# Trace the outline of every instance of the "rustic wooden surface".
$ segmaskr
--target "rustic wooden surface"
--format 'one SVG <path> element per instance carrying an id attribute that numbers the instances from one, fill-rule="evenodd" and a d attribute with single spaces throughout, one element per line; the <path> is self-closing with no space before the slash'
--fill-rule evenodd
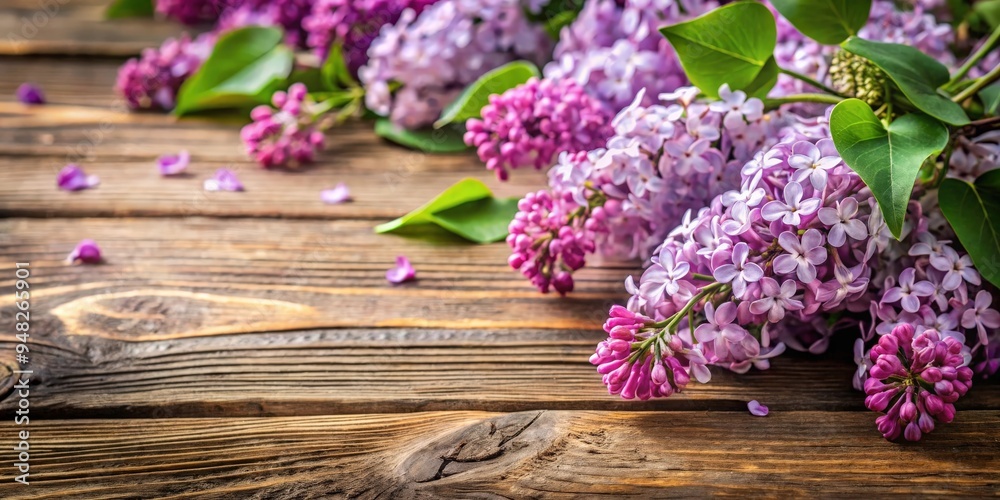
<path id="1" fill-rule="evenodd" d="M 519 498 L 627 495 L 666 497 L 733 496 L 996 495 L 1000 486 L 1000 390 L 983 382 L 961 404 L 957 419 L 914 446 L 882 441 L 859 394 L 851 389 L 850 338 L 818 358 L 793 353 L 776 360 L 771 371 L 738 376 L 716 369 L 712 383 L 660 402 L 625 402 L 607 395 L 587 358 L 602 335 L 599 326 L 608 307 L 623 298 L 622 277 L 636 270 L 636 262 L 599 262 L 580 273 L 578 292 L 569 298 L 539 295 L 505 265 L 505 245 L 471 246 L 446 235 L 373 235 L 371 227 L 411 210 L 462 176 L 481 178 L 502 195 L 519 195 L 543 185 L 543 175 L 519 171 L 511 183 L 498 184 L 471 155 L 427 156 L 382 143 L 363 122 L 333 131 L 322 161 L 300 172 L 262 171 L 244 158 L 234 122 L 126 113 L 110 88 L 124 56 L 182 30 L 168 23 L 101 20 L 102 1 L 69 1 L 29 40 L 0 40 L 0 290 L 0 324 L 12 324 L 13 262 L 32 262 L 31 486 L 13 484 L 10 464 L 0 485 L 0 498 L 329 498 Z M 16 407 L 12 335 L 0 337 L 0 409 L 5 417 L 0 447 L 12 446 L 17 429 L 8 418 Z M 66 194 L 55 189 L 53 174 L 70 161 L 102 177 L 98 189 Z M 219 166 L 232 166 L 247 185 L 246 193 L 202 193 L 200 182 Z M 194 156 L 190 177 L 163 180 L 155 174 L 154 158 L 183 148 Z M 106 253 L 101 266 L 66 266 L 62 259 L 83 238 L 96 238 Z M 383 278 L 397 254 L 409 255 L 420 273 L 418 281 L 393 288 Z M 14 0 L 0 9 L 0 36 L 40 9 L 34 0 Z M 52 104 L 31 108 L 12 101 L 13 90 L 26 79 L 42 85 Z M 338 182 L 350 184 L 355 203 L 325 207 L 317 191 Z M 755 397 L 771 407 L 770 417 L 752 418 L 744 405 Z"/>

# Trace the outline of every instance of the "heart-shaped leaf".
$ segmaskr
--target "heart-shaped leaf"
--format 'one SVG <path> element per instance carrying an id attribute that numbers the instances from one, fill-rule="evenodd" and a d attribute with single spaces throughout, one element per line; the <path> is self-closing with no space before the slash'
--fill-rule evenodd
<path id="1" fill-rule="evenodd" d="M 761 87 L 758 76 L 771 59 L 776 45 L 776 29 L 774 17 L 764 5 L 754 2 L 737 2 L 713 10 L 695 19 L 659 29 L 673 46 L 688 77 L 703 93 L 713 98 L 718 98 L 718 90 L 724 83 L 734 90 L 743 90 L 755 83 L 757 87 Z"/>
<path id="2" fill-rule="evenodd" d="M 848 99 L 837 105 L 831 114 L 830 129 L 836 147 L 845 162 L 859 175 L 875 196 L 887 224 L 893 235 L 899 237 L 917 174 L 924 161 L 931 155 L 941 151 L 946 145 L 949 137 L 948 130 L 943 124 L 925 115 L 913 113 L 899 117 L 887 127 L 882 123 L 867 104 L 857 99 Z"/>
<path id="3" fill-rule="evenodd" d="M 854 34 L 867 22 L 871 6 L 871 0 L 771 0 L 772 5 L 801 32 L 807 36 L 821 43 L 831 45 L 838 44 Z"/>
<path id="4" fill-rule="evenodd" d="M 436 129 L 409 130 L 398 126 L 387 118 L 379 118 L 375 124 L 375 134 L 397 144 L 421 151 L 433 153 L 454 153 L 463 151 L 469 148 L 463 141 L 464 127 L 458 124 Z"/>
<path id="5" fill-rule="evenodd" d="M 154 8 L 152 0 L 116 0 L 105 10 L 105 18 L 112 19 L 138 17 L 152 17 L 154 14 Z"/>
<path id="6" fill-rule="evenodd" d="M 962 180 L 951 178 L 946 178 L 940 187 L 938 196 L 941 209 L 982 276 L 995 285 L 1000 286 L 1000 227 L 1000 170 L 991 170 L 982 175 L 972 184 Z"/>
<path id="7" fill-rule="evenodd" d="M 508 225 L 517 211 L 517 199 L 495 199 L 486 185 L 477 179 L 465 178 L 450 187 L 424 205 L 393 221 L 377 226 L 374 232 L 383 233 L 419 224 L 434 224 L 468 240 L 480 243 L 489 243 L 506 238 Z"/>
<path id="8" fill-rule="evenodd" d="M 231 31 L 221 36 L 210 55 L 195 74 L 190 77 L 180 88 L 174 113 L 180 115 L 211 109 L 248 107 L 269 102 L 273 91 L 281 87 L 291 73 L 294 55 L 288 47 L 281 45 L 282 31 L 276 28 L 252 26 Z"/>
<path id="9" fill-rule="evenodd" d="M 779 72 L 779 68 L 773 56 L 765 63 L 765 64 L 754 81 L 749 84 L 743 89 L 749 96 L 764 99 L 777 82 Z"/>
<path id="10" fill-rule="evenodd" d="M 455 100 L 444 109 L 440 118 L 435 122 L 434 127 L 439 128 L 450 123 L 461 122 L 480 116 L 482 108 L 488 104 L 490 95 L 499 94 L 526 82 L 531 78 L 540 76 L 538 68 L 532 63 L 525 61 L 515 61 L 489 71 L 467 87 Z"/>
<path id="11" fill-rule="evenodd" d="M 940 120 L 953 125 L 962 125 L 968 123 L 968 117 L 960 106 L 936 90 L 950 80 L 950 74 L 946 67 L 917 49 L 906 45 L 876 42 L 853 37 L 842 44 L 845 50 L 869 60 L 885 73 L 896 85 L 913 105 L 925 113 Z"/>

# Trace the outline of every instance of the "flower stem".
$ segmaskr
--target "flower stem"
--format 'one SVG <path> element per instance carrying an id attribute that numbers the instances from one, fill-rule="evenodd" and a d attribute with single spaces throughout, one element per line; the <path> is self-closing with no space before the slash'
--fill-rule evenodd
<path id="1" fill-rule="evenodd" d="M 696 273 L 692 273 L 692 278 L 698 280 L 703 281 L 714 282 L 716 281 L 713 276 L 702 274 Z"/>
<path id="2" fill-rule="evenodd" d="M 773 109 L 783 104 L 803 102 L 810 102 L 828 104 L 836 104 L 844 100 L 844 98 L 833 95 L 813 93 L 807 93 L 805 94 L 794 94 L 776 98 L 770 98 L 764 99 L 765 106 L 769 109 Z"/>
<path id="3" fill-rule="evenodd" d="M 832 95 L 844 98 L 846 96 L 826 85 L 810 77 L 786 68 L 779 68 L 779 72 L 790 76 L 806 83 L 813 87 Z"/>
<path id="4" fill-rule="evenodd" d="M 945 85 L 945 88 L 949 88 L 957 83 L 984 57 L 991 51 L 1000 39 L 1000 24 L 993 31 L 988 39 L 982 44 L 978 50 L 969 56 L 967 60 L 963 64 Z"/>
<path id="5" fill-rule="evenodd" d="M 975 95 L 981 90 L 987 86 L 1000 78 L 1000 64 L 985 75 L 979 79 L 975 80 L 973 84 L 952 98 L 953 102 L 960 103 Z"/>

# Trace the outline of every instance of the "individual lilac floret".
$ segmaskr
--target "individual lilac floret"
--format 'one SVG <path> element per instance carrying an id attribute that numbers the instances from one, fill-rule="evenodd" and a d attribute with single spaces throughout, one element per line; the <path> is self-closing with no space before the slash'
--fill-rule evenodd
<path id="1" fill-rule="evenodd" d="M 342 42 L 345 60 L 350 71 L 354 74 L 367 62 L 369 48 L 383 26 L 396 23 L 405 9 L 412 9 L 417 16 L 428 6 L 439 0 L 316 0 L 311 10 L 302 23 L 303 29 L 307 31 L 307 43 L 322 60 L 326 59 L 328 50 L 335 41 Z"/>
<path id="2" fill-rule="evenodd" d="M 761 404 L 756 400 L 752 400 L 748 402 L 747 407 L 750 413 L 755 416 L 762 417 L 769 415 L 769 410 L 767 406 Z"/>
<path id="3" fill-rule="evenodd" d="M 192 25 L 214 21 L 219 17 L 228 6 L 241 3 L 240 0 L 154 0 L 155 11 L 159 14 L 185 24 Z"/>
<path id="4" fill-rule="evenodd" d="M 415 279 L 416 272 L 407 257 L 403 256 L 398 256 L 396 260 L 396 265 L 388 270 L 386 273 L 386 279 L 391 283 L 398 284 Z"/>
<path id="5" fill-rule="evenodd" d="M 35 84 L 26 82 L 21 84 L 16 91 L 16 97 L 21 103 L 28 104 L 45 104 L 45 98 L 41 88 Z"/>
<path id="6" fill-rule="evenodd" d="M 564 152 L 573 153 L 601 147 L 614 132 L 610 125 L 612 113 L 598 101 L 586 94 L 581 86 L 570 80 L 540 80 L 534 78 L 500 95 L 491 95 L 489 104 L 482 109 L 481 118 L 467 120 L 465 143 L 476 148 L 479 157 L 502 181 L 507 179 L 509 169 L 531 166 L 540 169 L 551 165 L 557 153 Z"/>
<path id="7" fill-rule="evenodd" d="M 244 187 L 234 172 L 228 169 L 220 168 L 215 173 L 213 177 L 204 181 L 204 191 L 243 191 Z"/>
<path id="8" fill-rule="evenodd" d="M 227 1 L 237 4 L 223 12 L 214 30 L 218 33 L 246 26 L 272 26 L 282 28 L 285 35 L 284 39 L 287 44 L 294 47 L 305 47 L 307 34 L 302 22 L 310 12 L 315 0 L 246 0 L 240 5 L 232 0 Z"/>
<path id="9" fill-rule="evenodd" d="M 185 34 L 176 39 L 169 38 L 158 48 L 148 48 L 143 51 L 141 57 L 128 60 L 120 69 L 116 81 L 116 90 L 125 100 L 128 107 L 135 109 L 152 109 L 171 110 L 175 107 L 177 93 L 183 82 L 193 74 L 209 56 L 214 45 L 216 36 L 212 33 L 205 33 L 192 40 Z"/>
<path id="10" fill-rule="evenodd" d="M 886 439 L 895 440 L 901 436 L 909 441 L 916 441 L 935 428 L 935 422 L 948 423 L 954 419 L 955 413 L 954 403 L 970 389 L 973 372 L 965 358 L 967 348 L 959 341 L 930 328 L 916 334 L 913 325 L 903 323 L 894 327 L 890 333 L 881 337 L 870 353 L 872 364 L 864 386 L 867 396 L 865 403 L 870 410 L 886 413 L 876 419 L 877 427 Z"/>
<path id="11" fill-rule="evenodd" d="M 80 263 L 89 264 L 99 264 L 102 260 L 101 251 L 96 242 L 91 239 L 84 239 L 79 243 L 67 257 L 66 262 L 72 264 Z"/>
<path id="12" fill-rule="evenodd" d="M 366 106 L 377 114 L 390 117 L 401 128 L 414 129 L 433 123 L 444 108 L 468 85 L 487 72 L 511 61 L 525 59 L 539 63 L 547 57 L 550 41 L 543 28 L 530 22 L 526 16 L 520 0 L 489 0 L 437 2 L 418 14 L 412 9 L 404 10 L 396 24 L 384 26 L 368 50 L 369 62 L 357 73 L 366 90 Z"/>
<path id="13" fill-rule="evenodd" d="M 281 91 L 275 92 L 272 98 L 274 108 L 264 105 L 254 108 L 251 113 L 252 122 L 241 129 L 241 136 L 248 154 L 261 165 L 266 168 L 277 166 L 295 166 L 312 162 L 316 154 L 324 145 L 324 138 L 321 128 L 322 113 L 318 104 L 309 97 L 306 86 L 301 83 L 294 83 L 287 92 Z"/>
<path id="14" fill-rule="evenodd" d="M 321 200 L 327 204 L 338 204 L 346 202 L 352 199 L 348 186 L 344 183 L 339 183 L 333 188 L 321 191 Z"/>
<path id="15" fill-rule="evenodd" d="M 60 189 L 68 191 L 76 191 L 91 188 L 97 186 L 100 182 L 98 177 L 92 174 L 88 175 L 77 164 L 68 164 L 57 174 L 57 185 Z"/>
<path id="16" fill-rule="evenodd" d="M 190 156 L 187 150 L 182 150 L 175 155 L 168 154 L 160 156 L 157 160 L 158 169 L 161 176 L 174 176 L 185 172 L 190 162 Z"/>

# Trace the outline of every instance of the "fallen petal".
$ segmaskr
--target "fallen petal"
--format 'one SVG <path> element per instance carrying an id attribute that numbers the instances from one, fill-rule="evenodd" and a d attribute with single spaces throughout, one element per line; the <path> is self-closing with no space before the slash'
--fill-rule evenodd
<path id="1" fill-rule="evenodd" d="M 102 262 L 101 251 L 96 242 L 91 239 L 86 239 L 81 241 L 67 257 L 67 262 L 73 264 L 78 262 L 86 264 L 96 264 Z"/>
<path id="2" fill-rule="evenodd" d="M 386 279 L 390 282 L 396 284 L 411 280 L 415 278 L 416 272 L 409 261 L 405 256 L 398 256 L 396 262 L 396 266 L 389 269 L 386 273 Z"/>
<path id="3" fill-rule="evenodd" d="M 216 171 L 213 177 L 204 181 L 204 191 L 243 191 L 244 187 L 237 177 L 235 173 L 228 169 L 222 168 Z"/>
<path id="4" fill-rule="evenodd" d="M 77 164 L 68 164 L 60 171 L 57 177 L 57 184 L 60 189 L 71 191 L 81 190 L 93 187 L 99 184 L 99 178 L 95 175 L 87 175 Z"/>
<path id="5" fill-rule="evenodd" d="M 353 200 L 346 184 L 342 183 L 338 183 L 334 188 L 321 191 L 320 196 L 322 201 L 327 204 L 337 204 Z"/>
<path id="6" fill-rule="evenodd" d="M 45 100 L 43 92 L 37 85 L 27 82 L 20 85 L 16 91 L 16 97 L 21 103 L 28 104 L 44 104 Z"/>
<path id="7" fill-rule="evenodd" d="M 161 176 L 170 176 L 179 174 L 185 171 L 190 161 L 190 154 L 185 150 L 181 150 L 177 155 L 163 155 L 158 158 L 157 162 Z"/>
<path id="8" fill-rule="evenodd" d="M 762 417 L 768 415 L 769 411 L 768 407 L 761 404 L 756 400 L 750 400 L 747 405 L 748 409 L 752 415 Z"/>

